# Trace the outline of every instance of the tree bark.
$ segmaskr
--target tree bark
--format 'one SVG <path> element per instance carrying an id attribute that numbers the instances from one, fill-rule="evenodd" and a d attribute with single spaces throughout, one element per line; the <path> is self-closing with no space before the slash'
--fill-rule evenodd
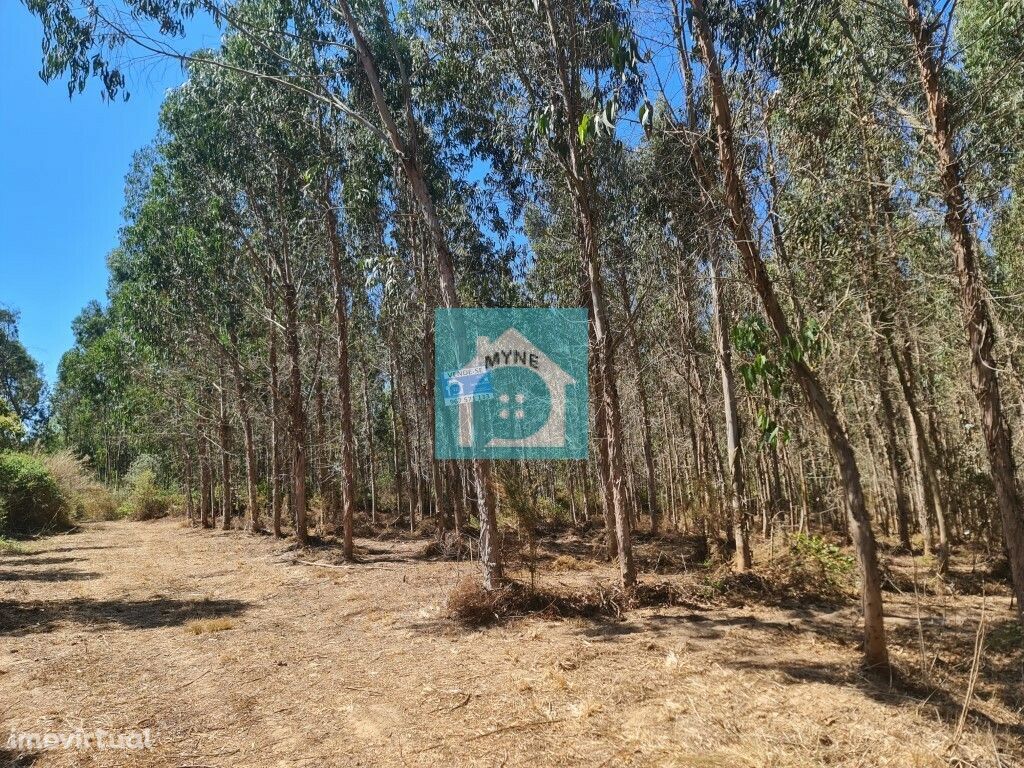
<path id="1" fill-rule="evenodd" d="M 722 389 L 726 432 L 729 493 L 733 516 L 734 533 L 736 546 L 734 565 L 735 571 L 742 572 L 750 569 L 752 562 L 750 539 L 750 515 L 745 490 L 741 428 L 731 364 L 730 331 L 730 321 L 723 299 L 719 271 L 720 267 L 718 254 L 712 253 L 710 261 L 710 277 L 715 344 Z"/>
<path id="2" fill-rule="evenodd" d="M 181 447 L 183 462 L 184 484 L 184 491 L 186 506 L 186 514 L 188 523 L 190 526 L 194 524 L 195 513 L 192 484 L 193 480 L 192 467 L 192 460 L 188 448 L 187 440 L 183 438 Z"/>
<path id="3" fill-rule="evenodd" d="M 289 501 L 295 524 L 295 535 L 302 546 L 308 542 L 307 519 L 307 476 L 306 417 L 302 386 L 301 353 L 299 338 L 298 300 L 286 258 L 283 273 L 282 293 L 285 309 L 285 322 L 284 335 L 286 352 L 289 359 L 289 398 L 288 407 L 291 454 L 291 489 Z"/>
<path id="4" fill-rule="evenodd" d="M 650 407 L 646 381 L 643 374 L 635 321 L 627 319 L 626 331 L 628 348 L 636 376 L 635 381 L 640 407 L 642 447 L 645 469 L 645 486 L 648 510 L 651 518 L 651 532 L 657 534 L 661 527 L 661 513 L 657 491 L 652 440 Z M 625 270 L 620 269 L 618 273 L 622 298 L 628 314 L 632 314 L 629 309 L 630 302 Z"/>
<path id="5" fill-rule="evenodd" d="M 273 535 L 278 538 L 282 537 L 282 515 L 283 497 L 281 465 L 280 426 L 282 421 L 277 350 L 277 324 L 271 271 L 268 268 L 267 287 L 267 304 L 269 327 L 269 344 L 268 361 L 270 380 L 270 499 Z"/>
<path id="6" fill-rule="evenodd" d="M 408 134 L 408 140 L 402 136 L 383 90 L 375 57 L 351 11 L 348 0 L 337 0 L 337 6 L 353 36 L 359 63 L 368 81 L 373 99 L 393 152 L 402 165 L 403 171 L 426 221 L 439 273 L 442 302 L 446 308 L 455 309 L 461 306 L 457 291 L 454 265 L 438 212 L 420 165 L 417 131 L 418 127 L 414 118 L 410 91 L 403 67 L 403 96 Z M 490 462 L 474 459 L 472 463 L 477 493 L 480 533 L 479 548 L 485 589 L 495 589 L 503 583 L 504 577 L 494 504 L 495 500 Z M 385 17 L 382 22 L 387 23 L 390 34 L 390 21 Z"/>
<path id="7" fill-rule="evenodd" d="M 233 349 L 229 355 L 238 403 L 238 408 L 243 431 L 245 458 L 247 501 L 247 511 L 245 529 L 250 532 L 255 532 L 260 530 L 257 484 L 256 453 L 249 403 L 249 392 L 238 357 L 238 343 L 236 331 L 232 328 L 229 333 Z"/>
<path id="8" fill-rule="evenodd" d="M 213 514 L 213 502 L 212 473 L 209 445 L 209 438 L 204 424 L 199 431 L 200 497 L 200 519 L 201 527 L 206 528 L 210 527 Z"/>
<path id="9" fill-rule="evenodd" d="M 334 283 L 334 306 L 337 340 L 336 374 L 342 443 L 341 471 L 343 542 L 343 556 L 350 561 L 354 556 L 353 528 L 354 524 L 355 487 L 354 448 L 350 368 L 349 363 L 347 292 L 345 285 L 343 262 L 344 248 L 340 237 L 338 217 L 332 204 L 329 190 L 325 188 L 322 202 L 326 213 L 331 265 Z"/>
<path id="10" fill-rule="evenodd" d="M 864 626 L 864 656 L 868 666 L 888 666 L 888 656 L 885 638 L 880 574 L 874 537 L 865 503 L 859 470 L 851 444 L 830 400 L 813 372 L 802 359 L 787 355 L 789 366 L 815 415 L 825 432 L 838 465 L 846 499 L 849 529 L 859 562 Z M 772 328 L 781 343 L 788 344 L 794 339 L 760 254 L 751 226 L 746 194 L 735 152 L 731 109 L 712 35 L 706 20 L 703 0 L 691 0 L 693 9 L 693 26 L 705 63 L 711 91 L 713 123 L 715 127 L 729 224 L 747 276 L 753 284 Z"/>
<path id="11" fill-rule="evenodd" d="M 231 479 L 230 444 L 230 435 L 229 416 L 227 398 L 227 383 L 222 364 L 221 366 L 219 393 L 219 433 L 223 489 L 222 494 L 222 529 L 226 531 L 231 529 L 232 498 Z"/>
<path id="12" fill-rule="evenodd" d="M 607 477 L 615 522 L 620 578 L 623 589 L 630 589 L 636 584 L 636 572 L 632 552 L 632 534 L 626 496 L 623 453 L 625 447 L 616 377 L 615 357 L 609 324 L 609 316 L 601 272 L 597 220 L 593 197 L 596 188 L 576 130 L 581 121 L 577 106 L 578 90 L 570 80 L 569 66 L 550 0 L 543 0 L 543 7 L 567 123 L 568 160 L 565 166 L 566 177 L 576 216 L 580 241 L 585 282 L 589 290 L 589 301 L 598 375 L 601 380 L 602 406 L 606 412 Z"/>
<path id="13" fill-rule="evenodd" d="M 977 258 L 971 224 L 970 207 L 963 179 L 963 173 L 948 113 L 948 106 L 940 79 L 940 64 L 935 57 L 931 30 L 925 27 L 917 0 L 904 0 L 908 25 L 912 36 L 923 90 L 927 101 L 933 141 L 938 156 L 944 200 L 946 207 L 945 224 L 953 243 L 954 269 L 959 283 L 962 313 L 971 359 L 971 381 L 981 414 L 982 428 L 1003 525 L 1003 531 L 1011 567 L 1019 620 L 1024 624 L 1024 523 L 1009 430 L 1003 416 L 1001 395 L 993 349 L 996 341 Z"/>
<path id="14" fill-rule="evenodd" d="M 365 362 L 363 366 L 362 386 L 363 404 L 366 421 L 367 439 L 368 475 L 370 499 L 370 518 L 372 526 L 377 524 L 376 495 L 376 473 L 374 427 L 374 416 L 368 391 L 369 385 L 369 374 Z"/>

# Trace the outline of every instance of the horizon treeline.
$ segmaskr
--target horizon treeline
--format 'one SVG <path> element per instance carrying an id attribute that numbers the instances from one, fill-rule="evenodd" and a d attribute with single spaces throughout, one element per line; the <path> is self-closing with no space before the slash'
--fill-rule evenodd
<path id="1" fill-rule="evenodd" d="M 142 453 L 159 457 L 163 481 L 181 489 L 190 519 L 296 536 L 337 534 L 350 557 L 354 527 L 364 521 L 415 526 L 430 517 L 440 534 L 477 532 L 485 587 L 503 583 L 502 527 L 565 524 L 603 528 L 626 590 L 636 584 L 633 533 L 683 532 L 704 537 L 739 570 L 751 568 L 755 541 L 779 531 L 837 535 L 853 545 L 859 566 L 867 662 L 886 664 L 878 538 L 922 550 L 940 574 L 960 543 L 1007 552 L 1018 598 L 1024 590 L 1024 518 L 1018 481 L 1024 400 L 1021 364 L 1024 214 L 1018 194 L 1023 179 L 1024 5 L 999 1 L 581 0 L 435 0 L 431 2 L 146 0 L 86 4 L 27 2 L 44 25 L 44 78 L 67 77 L 70 93 L 99 77 L 107 97 L 124 96 L 123 54 L 180 56 L 189 79 L 166 96 L 153 144 L 139 152 L 128 176 L 121 243 L 110 256 L 109 303 L 86 306 L 74 325 L 76 343 L 61 362 L 52 408 L 63 438 L 113 481 Z M 433 312 L 438 307 L 586 306 L 590 314 L 591 459 L 586 462 L 441 462 L 433 460 Z M 220 48 L 181 57 L 172 47 L 195 13 L 212 13 L 224 32 Z"/>

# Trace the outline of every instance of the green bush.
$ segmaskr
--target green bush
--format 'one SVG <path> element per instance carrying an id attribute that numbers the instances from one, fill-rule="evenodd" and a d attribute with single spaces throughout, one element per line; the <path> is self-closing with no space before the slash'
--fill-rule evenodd
<path id="1" fill-rule="evenodd" d="M 798 561 L 811 566 L 820 572 L 823 577 L 836 584 L 842 583 L 855 567 L 855 559 L 819 536 L 797 533 L 792 539 L 792 550 Z"/>
<path id="2" fill-rule="evenodd" d="M 157 519 L 167 515 L 173 502 L 173 495 L 164 491 L 157 486 L 155 475 L 152 469 L 147 468 L 133 474 L 131 483 L 126 496 L 118 511 L 119 515 L 137 521 Z"/>
<path id="3" fill-rule="evenodd" d="M 6 452 L 0 454 L 0 501 L 5 512 L 0 513 L 0 534 L 31 534 L 52 530 L 71 528 L 70 515 L 72 506 L 61 490 L 42 458 L 30 454 Z"/>

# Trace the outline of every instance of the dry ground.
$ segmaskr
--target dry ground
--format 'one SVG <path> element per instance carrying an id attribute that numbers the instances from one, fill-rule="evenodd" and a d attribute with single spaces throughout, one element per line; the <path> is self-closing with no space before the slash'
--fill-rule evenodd
<path id="1" fill-rule="evenodd" d="M 0 765 L 65 766 L 683 766 L 1024 766 L 1024 658 L 1005 594 L 986 598 L 988 640 L 965 731 L 955 744 L 982 598 L 887 595 L 895 664 L 908 675 L 927 665 L 929 684 L 876 682 L 859 672 L 855 609 L 782 608 L 762 605 L 636 609 L 620 621 L 554 621 L 532 618 L 482 630 L 464 630 L 445 619 L 445 598 L 460 578 L 477 573 L 474 564 L 414 560 L 423 542 L 358 541 L 371 563 L 330 568 L 300 564 L 287 544 L 267 537 L 185 529 L 179 521 L 88 524 L 81 532 L 30 543 L 28 554 L 0 554 Z M 142 751 L 43 750 L 24 755 L 3 746 L 10 731 L 69 732 L 98 728 L 120 733 L 150 727 L 155 745 Z M 547 571 L 547 584 L 611 580 L 609 566 L 592 564 L 587 570 Z M 301 559 L 328 560 L 332 553 L 316 549 Z"/>

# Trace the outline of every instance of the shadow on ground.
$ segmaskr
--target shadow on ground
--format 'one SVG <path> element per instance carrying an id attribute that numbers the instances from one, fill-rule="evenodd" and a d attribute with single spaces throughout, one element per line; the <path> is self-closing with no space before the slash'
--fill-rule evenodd
<path id="1" fill-rule="evenodd" d="M 14 566 L 29 565 L 33 566 L 66 564 L 79 561 L 85 558 L 67 556 L 47 557 L 33 557 L 22 559 L 16 555 L 15 558 L 9 559 L 0 558 L 0 563 L 6 566 Z"/>
<path id="2" fill-rule="evenodd" d="M 0 744 L 0 766 L 7 768 L 26 768 L 32 765 L 36 762 L 38 755 L 34 753 L 21 753 L 8 749 Z"/>
<path id="3" fill-rule="evenodd" d="M 236 600 L 179 600 L 167 598 L 154 598 L 138 600 L 96 600 L 80 598 L 68 600 L 40 601 L 14 601 L 0 599 L 0 635 L 24 635 L 51 631 L 60 623 L 77 623 L 90 630 L 103 630 L 115 625 L 131 629 L 147 629 L 179 625 L 195 619 L 205 619 L 241 615 L 249 607 L 247 602 Z"/>
<path id="4" fill-rule="evenodd" d="M 727 666 L 743 670 L 775 671 L 782 674 L 784 682 L 790 684 L 815 683 L 854 688 L 875 701 L 889 705 L 911 704 L 932 709 L 942 722 L 955 723 L 961 715 L 963 707 L 963 697 L 937 686 L 929 685 L 905 677 L 897 672 L 884 676 L 866 672 L 855 666 L 823 663 L 798 663 L 782 661 L 744 660 L 727 662 Z M 968 719 L 975 727 L 997 730 L 1024 740 L 1024 725 L 1018 722 L 1002 722 L 994 719 L 975 708 L 970 709 Z"/>
<path id="5" fill-rule="evenodd" d="M 63 569 L 53 569 L 44 571 L 22 570 L 0 570 L 0 583 L 18 581 L 52 582 L 83 581 L 99 578 L 101 574 L 96 572 L 78 571 Z"/>

